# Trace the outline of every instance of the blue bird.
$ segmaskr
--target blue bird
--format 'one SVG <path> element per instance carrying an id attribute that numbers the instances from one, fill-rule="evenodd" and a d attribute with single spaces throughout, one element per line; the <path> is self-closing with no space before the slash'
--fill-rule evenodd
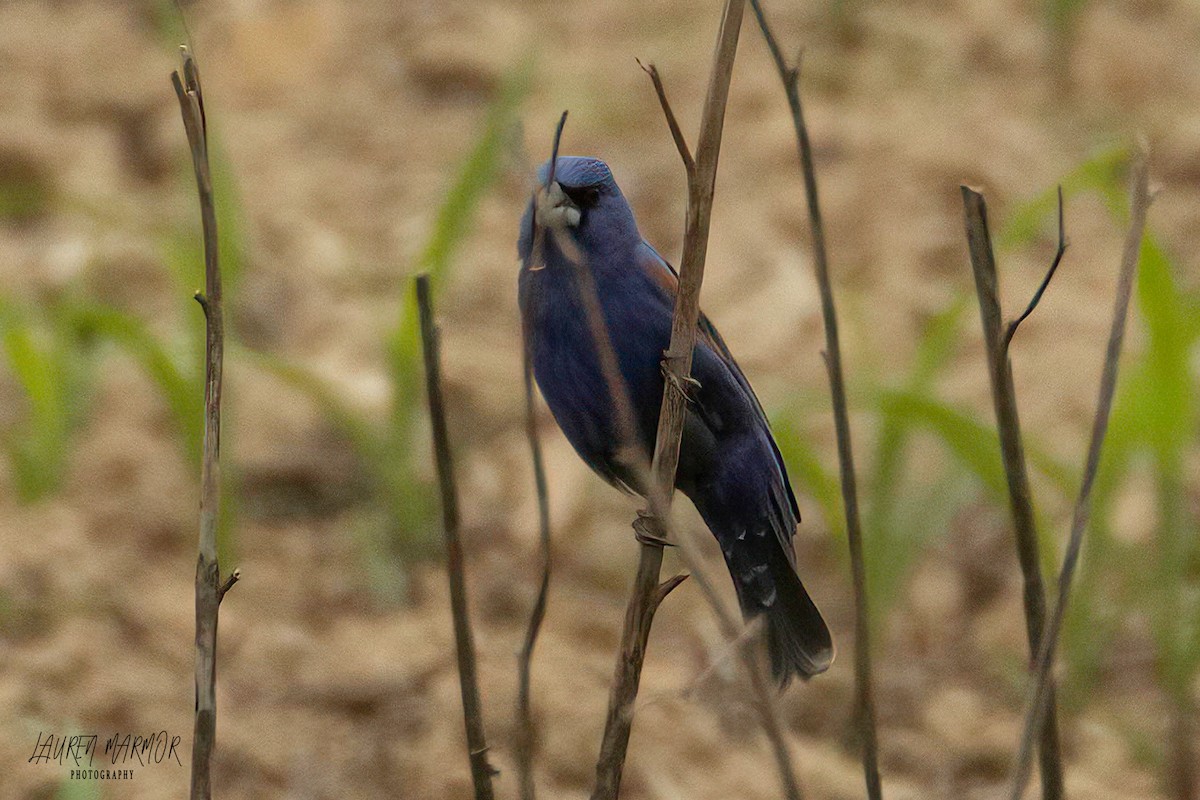
<path id="1" fill-rule="evenodd" d="M 575 258 L 593 275 L 600 307 L 633 410 L 639 443 L 647 454 L 653 451 L 664 384 L 661 362 L 669 341 L 678 274 L 641 236 L 629 205 L 603 160 L 580 157 L 559 157 L 552 184 L 535 194 L 522 218 L 518 246 L 520 258 L 519 301 L 533 375 L 558 425 L 581 458 L 608 483 L 645 496 L 645 488 L 620 457 L 619 426 L 578 287 Z M 773 676 L 784 686 L 794 674 L 806 679 L 829 668 L 834 652 L 829 629 L 796 574 L 792 539 L 800 516 L 781 456 L 757 397 L 714 326 L 701 313 L 694 356 L 676 485 L 692 501 L 722 549 L 745 619 L 763 616 Z M 539 171 L 539 184 L 547 184 L 549 161 Z"/>

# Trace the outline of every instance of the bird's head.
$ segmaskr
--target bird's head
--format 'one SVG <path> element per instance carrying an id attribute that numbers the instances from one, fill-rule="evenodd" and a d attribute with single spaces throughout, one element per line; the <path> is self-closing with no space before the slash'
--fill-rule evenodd
<path id="1" fill-rule="evenodd" d="M 558 250 L 574 245 L 586 256 L 600 255 L 615 248 L 638 243 L 640 239 L 632 212 L 606 163 L 596 158 L 565 156 L 557 159 L 552 181 L 549 160 L 538 171 L 538 184 L 523 222 L 519 247 L 522 258 L 528 260 L 536 240 L 558 239 Z"/>

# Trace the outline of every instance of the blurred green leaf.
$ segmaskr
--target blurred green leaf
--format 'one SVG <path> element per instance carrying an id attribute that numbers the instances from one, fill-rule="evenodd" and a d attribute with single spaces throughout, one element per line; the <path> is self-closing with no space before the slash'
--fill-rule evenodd
<path id="1" fill-rule="evenodd" d="M 1007 486 L 995 430 L 977 420 L 968 412 L 954 408 L 932 398 L 904 390 L 881 389 L 877 394 L 877 402 L 882 412 L 914 428 L 919 428 L 934 433 L 956 459 L 996 498 L 1003 499 L 1007 497 Z"/>
<path id="2" fill-rule="evenodd" d="M 360 457 L 378 469 L 389 460 L 386 444 L 379 436 L 377 428 L 369 423 L 363 414 L 347 405 L 332 387 L 305 367 L 287 361 L 277 356 L 235 345 L 230 351 L 239 358 L 243 358 L 262 370 L 269 373 L 311 399 L 322 413 L 351 443 Z"/>
<path id="3" fill-rule="evenodd" d="M 138 363 L 155 384 L 171 412 L 181 436 L 185 456 L 195 465 L 200 464 L 203 434 L 203 376 L 199 374 L 199 367 L 188 369 L 179 363 L 139 318 L 116 309 L 92 304 L 80 304 L 69 309 L 70 319 L 80 335 L 108 341 L 118 346 Z"/>
<path id="4" fill-rule="evenodd" d="M 3 444 L 12 464 L 18 495 L 23 502 L 36 501 L 57 490 L 65 477 L 71 435 L 80 423 L 90 381 L 87 366 L 69 332 L 51 315 L 36 315 L 5 301 L 0 301 L 0 344 L 7 364 L 25 396 L 28 412 L 24 424 L 3 434 Z"/>
<path id="5" fill-rule="evenodd" d="M 1196 538 L 1197 520 L 1187 510 L 1183 491 L 1185 447 L 1200 440 L 1200 409 L 1190 368 L 1196 337 L 1190 333 L 1185 314 L 1185 298 L 1177 288 L 1168 256 L 1152 237 L 1145 238 L 1140 254 L 1137 293 L 1140 315 L 1149 333 L 1131 392 L 1141 405 L 1143 442 L 1153 456 L 1156 468 L 1159 515 L 1156 540 L 1157 560 L 1145 596 L 1159 653 L 1159 668 L 1165 687 L 1175 697 L 1186 697 L 1200 662 L 1200 655 L 1192 645 L 1195 627 L 1200 627 L 1200 617 L 1189 605 L 1189 596 L 1200 591 L 1200 575 L 1191 569 L 1200 562 L 1200 546 Z"/>
<path id="6" fill-rule="evenodd" d="M 99 783 L 96 779 L 72 779 L 68 776 L 64 776 L 61 780 L 55 796 L 55 800 L 99 800 L 104 796 Z"/>
<path id="7" fill-rule="evenodd" d="M 244 234 L 244 225 L 247 217 L 232 165 L 220 136 L 210 127 L 208 135 L 210 164 L 217 221 L 218 244 L 223 290 L 232 298 L 237 298 L 245 263 L 246 249 Z M 200 260 L 200 281 L 195 288 L 203 286 L 203 261 Z"/>
<path id="8" fill-rule="evenodd" d="M 928 520 L 924 526 L 904 525 L 897 517 L 897 500 L 907 472 L 907 450 L 910 434 L 917 425 L 912 418 L 893 414 L 887 404 L 877 407 L 881 420 L 872 472 L 867 484 L 868 496 L 865 532 L 865 543 L 872 624 L 878 630 L 892 606 L 902 584 L 902 578 L 931 535 Z M 963 294 L 930 320 L 917 346 L 913 368 L 906 384 L 908 392 L 914 396 L 927 396 L 938 373 L 944 369 L 953 355 L 958 338 L 958 329 L 968 300 Z"/>
<path id="9" fill-rule="evenodd" d="M 399 570 L 403 559 L 430 553 L 436 538 L 432 535 L 436 498 L 422 472 L 426 450 L 413 442 L 423 406 L 420 335 L 413 293 L 404 291 L 398 323 L 386 340 L 392 405 L 387 419 L 379 423 L 345 403 L 333 388 L 307 368 L 270 355 L 241 349 L 236 352 L 313 400 L 323 415 L 350 441 L 371 483 L 374 507 L 364 514 L 356 531 L 366 557 L 368 576 L 379 595 L 390 597 L 403 588 L 403 574 Z M 479 135 L 439 208 L 428 240 L 411 272 L 428 272 L 437 283 L 447 278 L 457 253 L 473 225 L 483 198 L 496 182 L 516 128 L 518 107 L 529 91 L 532 62 L 519 66 L 504 82 L 488 112 Z"/>
<path id="10" fill-rule="evenodd" d="M 435 217 L 432 233 L 411 274 L 428 272 L 436 288 L 447 276 L 459 248 L 470 232 L 483 197 L 496 181 L 511 137 L 516 129 L 518 109 L 529 91 L 533 61 L 527 60 L 515 69 L 504 81 L 484 120 L 482 132 L 464 162 Z M 399 321 L 388 341 L 392 397 L 391 422 L 386 435 L 389 494 L 397 538 L 407 541 L 406 549 L 418 545 L 423 536 L 414 534 L 425 528 L 434 507 L 428 492 L 415 480 L 413 433 L 422 405 L 421 356 L 419 321 L 414 292 L 404 291 Z"/>
<path id="11" fill-rule="evenodd" d="M 963 315 L 970 304 L 970 298 L 964 294 L 954 299 L 945 309 L 932 317 L 928 323 L 917 347 L 915 358 L 915 366 L 907 384 L 913 391 L 931 390 L 933 379 L 947 367 L 960 341 L 960 327 Z"/>
<path id="12" fill-rule="evenodd" d="M 204 383 L 203 346 L 197 353 L 187 347 L 181 352 L 174 352 L 167 342 L 154 335 L 147 324 L 136 316 L 121 310 L 85 301 L 63 302 L 56 312 L 63 326 L 69 329 L 71 340 L 80 343 L 104 342 L 116 347 L 135 362 L 151 380 L 170 412 L 179 435 L 183 456 L 198 470 L 202 454 L 204 427 Z M 226 564 L 233 563 L 238 497 L 235 465 L 226 462 L 221 470 L 222 498 L 217 534 L 219 560 Z M 228 428 L 232 408 L 226 403 L 223 412 L 223 425 Z M 199 327 L 203 342 L 203 322 Z"/>
<path id="13" fill-rule="evenodd" d="M 1200 441 L 1200 412 L 1193 354 L 1200 336 L 1200 297 L 1179 290 L 1171 260 L 1153 231 L 1147 229 L 1142 243 L 1136 289 L 1138 316 L 1147 333 L 1143 351 L 1122 356 L 1126 362 L 1118 388 L 1093 495 L 1093 513 L 1081 572 L 1067 617 L 1063 640 L 1073 679 L 1069 684 L 1073 696 L 1087 689 L 1099 676 L 1102 661 L 1120 624 L 1121 612 L 1132 598 L 1150 615 L 1158 653 L 1160 678 L 1169 692 L 1186 691 L 1200 664 L 1200 542 L 1195 532 L 1200 522 L 1182 499 L 1183 466 L 1188 448 Z M 1112 529 L 1114 503 L 1136 467 L 1149 461 L 1154 471 L 1158 510 L 1155 549 L 1131 548 L 1115 539 Z M 1063 179 L 1064 192 L 1069 196 L 1088 191 L 1100 196 L 1119 226 L 1126 224 L 1128 214 L 1123 175 L 1130 153 L 1123 145 L 1102 151 Z M 1047 191 L 1015 212 L 998 240 L 1007 245 L 1029 243 L 1041 233 L 1039 221 L 1053 211 L 1054 191 Z M 1077 7 L 1079 3 L 1066 2 L 1057 5 Z"/>
<path id="14" fill-rule="evenodd" d="M 1042 235 L 1057 236 L 1057 187 L 1051 187 L 1023 203 L 1011 212 L 995 238 L 997 249 L 1010 249 L 1035 243 Z M 1065 201 L 1083 191 L 1098 192 L 1107 199 L 1112 198 L 1112 187 L 1119 187 L 1121 176 L 1129 157 L 1129 148 L 1123 144 L 1102 149 L 1064 177 L 1061 182 Z"/>
<path id="15" fill-rule="evenodd" d="M 798 488 L 803 486 L 803 491 L 811 495 L 817 502 L 830 533 L 840 539 L 845 537 L 845 520 L 839 479 L 822 465 L 815 451 L 797 428 L 796 421 L 799 415 L 793 411 L 773 414 L 770 424 L 786 468 Z"/>
<path id="16" fill-rule="evenodd" d="M 530 88 L 533 61 L 527 60 L 511 73 L 503 83 L 486 116 L 481 134 L 465 160 L 436 214 L 432 232 L 410 275 L 428 272 L 436 289 L 449 271 L 454 256 L 473 226 L 480 202 L 498 176 L 508 141 L 515 129 L 518 110 Z M 400 319 L 389 341 L 396 422 L 406 435 L 411 423 L 411 409 L 420 402 L 420 335 L 415 296 L 411 291 L 404 291 Z"/>

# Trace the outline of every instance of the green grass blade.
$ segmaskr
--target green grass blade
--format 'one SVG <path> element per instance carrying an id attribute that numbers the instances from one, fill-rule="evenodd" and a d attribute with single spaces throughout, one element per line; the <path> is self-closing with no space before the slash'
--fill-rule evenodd
<path id="1" fill-rule="evenodd" d="M 99 782 L 93 778 L 83 779 L 71 779 L 67 777 L 63 777 L 54 796 L 56 800 L 101 800 L 103 794 Z"/>
<path id="2" fill-rule="evenodd" d="M 24 502 L 35 502 L 61 487 L 66 471 L 69 439 L 75 417 L 69 393 L 72 383 L 67 360 L 72 355 L 63 343 L 56 341 L 52 331 L 45 325 L 35 325 L 29 316 L 7 304 L 0 313 L 0 346 L 10 369 L 25 396 L 28 407 L 28 416 L 22 429 L 5 435 L 5 447 L 11 460 L 19 498 Z"/>
<path id="3" fill-rule="evenodd" d="M 234 345 L 228 349 L 237 359 L 243 359 L 288 385 L 313 401 L 326 419 L 330 421 L 349 441 L 355 451 L 373 473 L 377 474 L 388 469 L 390 458 L 377 426 L 370 424 L 362 414 L 346 404 L 331 386 L 308 369 L 273 355 Z"/>
<path id="4" fill-rule="evenodd" d="M 428 272 L 436 286 L 448 273 L 455 254 L 473 226 L 481 200 L 499 175 L 508 140 L 516 124 L 518 110 L 529 90 L 533 63 L 527 60 L 505 80 L 485 119 L 481 133 L 460 169 L 436 215 L 432 232 L 411 273 Z M 419 378 L 420 360 L 419 326 L 413 292 L 405 291 L 399 320 L 389 340 L 395 418 L 401 440 L 395 444 L 407 447 L 413 409 L 419 404 L 421 395 Z"/>
<path id="5" fill-rule="evenodd" d="M 924 541 L 925 529 L 914 534 L 913 528 L 903 526 L 897 519 L 897 499 L 906 474 L 908 444 L 913 427 L 912 421 L 888 412 L 887 407 L 876 407 L 881 420 L 871 474 L 867 484 L 868 491 L 865 541 L 872 626 L 878 631 L 900 590 L 903 578 Z M 952 358 L 958 339 L 958 330 L 968 297 L 962 295 L 930 320 L 917 346 L 913 369 L 906 382 L 907 390 L 916 396 L 928 394 L 936 377 Z"/>
<path id="6" fill-rule="evenodd" d="M 958 462 L 974 475 L 995 499 L 1003 501 L 1007 496 L 1007 486 L 995 431 L 977 420 L 969 413 L 952 407 L 929 397 L 907 391 L 883 389 L 877 392 L 877 403 L 882 412 L 912 427 L 924 429 L 936 435 Z"/>
<path id="7" fill-rule="evenodd" d="M 1098 192 L 1107 199 L 1113 198 L 1115 187 L 1117 205 L 1123 207 L 1126 201 L 1121 186 L 1121 174 L 1129 160 L 1129 148 L 1123 144 L 1102 149 L 1062 178 L 1061 184 L 1066 199 L 1081 192 L 1090 191 Z M 995 238 L 998 249 L 1009 249 L 1033 243 L 1051 230 L 1052 221 L 1056 219 L 1057 187 L 1051 187 L 1012 210 Z"/>
<path id="8" fill-rule="evenodd" d="M 78 335 L 104 340 L 116 345 L 135 361 L 153 382 L 169 408 L 181 437 L 185 455 L 195 466 L 200 464 L 203 433 L 203 379 L 198 370 L 189 371 L 179 364 L 164 345 L 151 333 L 147 325 L 137 317 L 113 308 L 82 303 L 69 310 L 71 321 Z"/>
<path id="9" fill-rule="evenodd" d="M 799 414 L 794 411 L 772 414 L 771 426 L 787 470 L 797 488 L 801 489 L 801 494 L 809 494 L 816 500 L 830 533 L 839 539 L 846 536 L 845 518 L 839 480 L 821 464 L 816 452 L 802 435 L 795 422 Z"/>

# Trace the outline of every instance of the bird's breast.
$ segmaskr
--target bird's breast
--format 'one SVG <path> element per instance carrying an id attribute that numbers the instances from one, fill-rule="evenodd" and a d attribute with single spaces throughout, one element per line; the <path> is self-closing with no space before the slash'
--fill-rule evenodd
<path id="1" fill-rule="evenodd" d="M 569 438 L 586 435 L 612 438 L 614 431 L 614 406 L 588 318 L 588 310 L 580 295 L 572 268 L 560 269 L 551 264 L 544 269 L 526 272 L 522 275 L 521 302 L 530 343 L 535 377 L 552 412 Z M 657 301 L 650 287 L 604 275 L 596 275 L 597 292 L 605 329 L 642 436 L 653 435 L 662 388 L 660 363 L 670 335 L 670 308 Z"/>

